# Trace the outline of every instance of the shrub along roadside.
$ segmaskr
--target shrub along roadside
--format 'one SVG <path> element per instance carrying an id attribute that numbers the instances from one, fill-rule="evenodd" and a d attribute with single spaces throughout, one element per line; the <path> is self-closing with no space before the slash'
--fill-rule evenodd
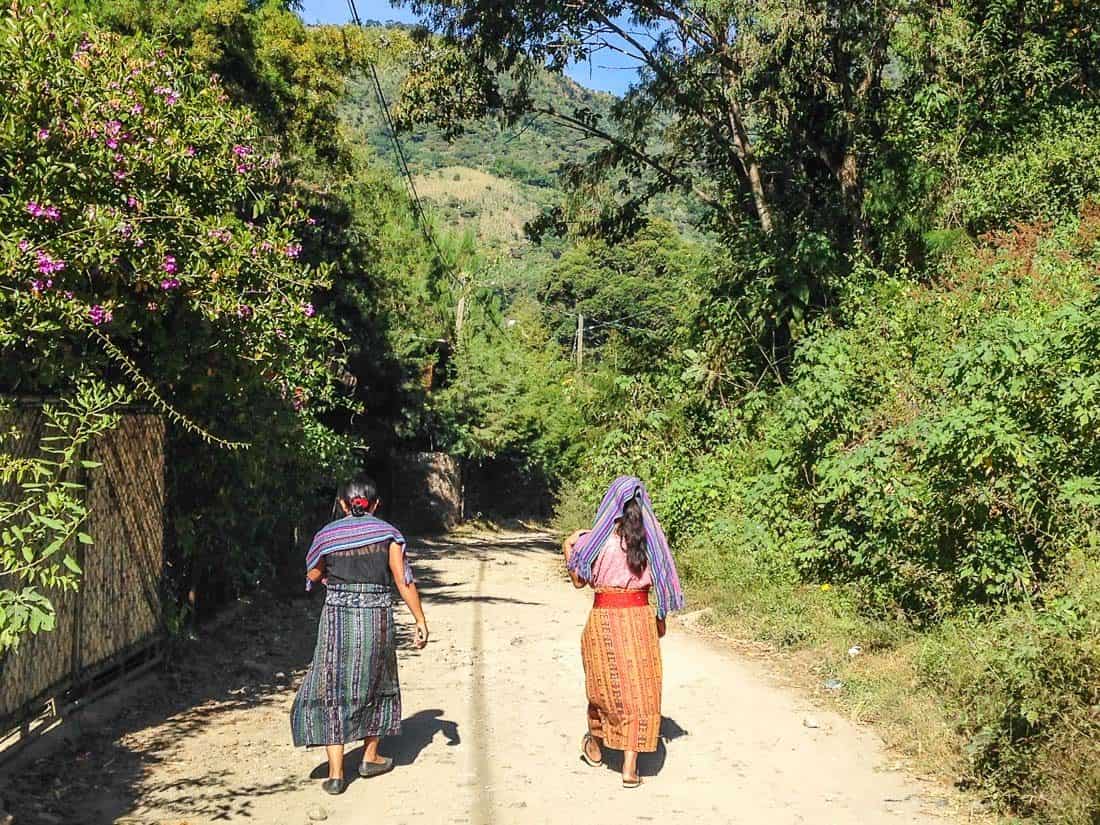
<path id="1" fill-rule="evenodd" d="M 1088 206 L 1079 220 L 1054 228 L 1033 225 L 988 238 L 975 250 L 958 250 L 939 262 L 929 283 L 919 286 L 876 277 L 877 286 L 849 299 L 845 326 L 818 329 L 803 344 L 787 384 L 756 393 L 699 425 L 728 428 L 716 438 L 683 438 L 691 417 L 666 405 L 663 417 L 632 409 L 622 420 L 643 424 L 603 435 L 562 497 L 559 520 L 565 529 L 583 522 L 607 477 L 628 469 L 646 477 L 691 585 L 737 628 L 782 648 L 806 651 L 815 668 L 844 680 L 843 699 L 856 714 L 882 723 L 892 741 L 1003 807 L 1056 823 L 1093 823 L 1100 814 L 1098 650 L 1100 579 L 1100 442 L 1095 418 L 1100 344 L 1096 274 L 1099 214 Z M 705 451 L 690 446 L 707 441 L 722 445 Z M 846 651 L 856 643 L 864 652 L 851 659 Z"/>

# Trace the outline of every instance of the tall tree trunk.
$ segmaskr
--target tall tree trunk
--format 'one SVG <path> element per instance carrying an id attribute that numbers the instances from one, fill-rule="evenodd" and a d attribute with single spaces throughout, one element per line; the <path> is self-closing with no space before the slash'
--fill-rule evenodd
<path id="1" fill-rule="evenodd" d="M 863 202 L 863 191 L 861 174 L 855 152 L 850 147 L 843 153 L 840 163 L 833 168 L 837 179 L 848 216 L 852 226 L 856 245 L 865 253 L 870 254 L 871 232 L 862 210 Z"/>
<path id="2" fill-rule="evenodd" d="M 727 115 L 736 150 L 748 181 L 756 210 L 763 231 L 769 235 L 773 232 L 773 221 L 771 208 L 758 162 L 755 157 L 749 137 L 743 121 L 740 105 L 736 99 L 728 98 Z M 734 85 L 731 78 L 730 85 Z"/>

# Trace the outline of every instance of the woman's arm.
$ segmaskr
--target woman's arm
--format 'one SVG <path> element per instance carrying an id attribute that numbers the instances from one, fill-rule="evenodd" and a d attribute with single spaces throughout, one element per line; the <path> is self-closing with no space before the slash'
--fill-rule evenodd
<path id="1" fill-rule="evenodd" d="M 574 531 L 571 535 L 567 537 L 563 543 L 562 548 L 567 567 L 567 571 L 575 588 L 579 589 L 585 587 L 588 583 L 577 575 L 574 571 L 568 568 L 568 564 L 575 546 L 579 539 L 589 531 L 583 529 Z"/>
<path id="2" fill-rule="evenodd" d="M 662 638 L 666 635 L 667 627 L 666 620 L 660 617 L 656 617 L 656 622 L 658 638 Z"/>
<path id="3" fill-rule="evenodd" d="M 315 583 L 321 581 L 324 577 L 324 572 L 325 564 L 323 556 L 318 562 L 316 566 L 311 569 L 307 572 L 307 577 L 310 582 Z"/>
<path id="4" fill-rule="evenodd" d="M 389 549 L 389 566 L 398 592 L 410 611 L 416 623 L 416 644 L 418 648 L 423 648 L 427 643 L 429 634 L 418 591 L 414 583 L 405 583 L 405 551 L 402 545 L 396 542 L 391 542 Z"/>

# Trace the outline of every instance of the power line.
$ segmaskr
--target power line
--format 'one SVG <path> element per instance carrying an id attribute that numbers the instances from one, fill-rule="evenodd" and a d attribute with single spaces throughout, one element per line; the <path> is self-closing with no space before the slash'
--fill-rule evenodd
<path id="1" fill-rule="evenodd" d="M 415 216 L 423 234 L 433 248 L 439 261 L 449 276 L 457 282 L 462 282 L 455 271 L 455 265 L 447 259 L 434 233 L 415 184 L 408 162 L 407 156 L 398 136 L 396 126 L 382 87 L 374 60 L 367 59 L 367 63 L 369 67 L 377 100 L 398 164 L 399 170 L 406 184 Z M 346 0 L 353 21 L 357 27 L 362 28 L 362 23 L 354 0 Z"/>

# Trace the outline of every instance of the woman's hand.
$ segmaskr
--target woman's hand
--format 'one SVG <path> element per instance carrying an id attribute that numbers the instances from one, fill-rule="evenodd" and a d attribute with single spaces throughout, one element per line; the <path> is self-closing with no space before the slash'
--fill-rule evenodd
<path id="1" fill-rule="evenodd" d="M 416 645 L 417 649 L 421 649 L 425 647 L 429 638 L 429 632 L 425 621 L 421 621 L 416 623 Z"/>
<path id="2" fill-rule="evenodd" d="M 663 638 L 667 631 L 666 619 L 658 617 L 656 620 L 658 638 Z"/>
<path id="3" fill-rule="evenodd" d="M 563 554 L 567 563 L 568 563 L 576 544 L 583 535 L 589 531 L 580 529 L 569 535 L 564 541 L 562 546 Z"/>

